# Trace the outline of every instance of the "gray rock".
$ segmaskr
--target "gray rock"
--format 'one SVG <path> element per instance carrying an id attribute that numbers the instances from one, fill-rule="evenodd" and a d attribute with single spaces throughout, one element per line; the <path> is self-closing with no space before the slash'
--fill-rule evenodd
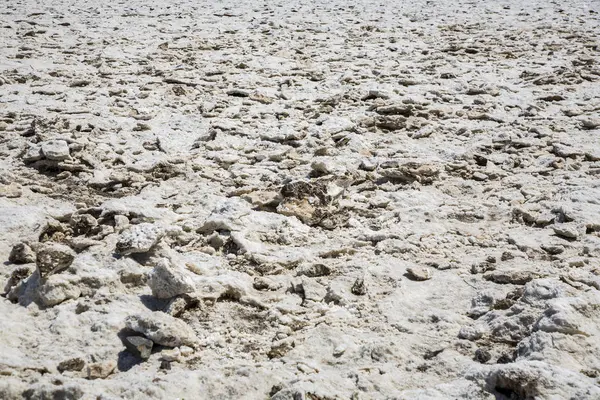
<path id="1" fill-rule="evenodd" d="M 365 283 L 365 279 L 362 277 L 360 277 L 356 279 L 351 288 L 351 293 L 358 296 L 362 296 L 366 294 L 367 292 L 367 288 Z"/>
<path id="2" fill-rule="evenodd" d="M 133 354 L 143 359 L 147 359 L 151 356 L 152 348 L 154 343 L 150 340 L 141 336 L 130 336 L 125 338 L 124 343 L 127 349 Z"/>
<path id="3" fill-rule="evenodd" d="M 43 159 L 44 157 L 41 144 L 30 144 L 29 148 L 27 150 L 23 156 L 23 161 L 27 163 L 37 161 Z"/>
<path id="4" fill-rule="evenodd" d="M 564 223 L 562 224 L 556 224 L 552 226 L 554 233 L 558 236 L 569 239 L 577 239 L 580 235 L 580 228 L 576 224 L 568 223 Z"/>

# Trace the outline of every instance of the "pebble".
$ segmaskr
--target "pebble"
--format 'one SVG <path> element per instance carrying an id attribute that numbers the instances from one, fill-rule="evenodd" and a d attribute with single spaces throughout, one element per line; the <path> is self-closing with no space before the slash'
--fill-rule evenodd
<path id="1" fill-rule="evenodd" d="M 195 333 L 191 327 L 183 321 L 158 311 L 146 314 L 135 314 L 126 318 L 126 326 L 132 330 L 142 334 L 156 344 L 168 347 L 177 347 L 183 345 L 194 347 L 197 343 L 197 338 Z"/>
<path id="2" fill-rule="evenodd" d="M 431 269 L 425 267 L 415 266 L 416 267 L 411 267 L 407 268 L 407 275 L 409 279 L 417 281 L 423 281 L 428 280 L 432 278 L 432 273 Z"/>
<path id="3" fill-rule="evenodd" d="M 573 224 L 563 223 L 565 224 L 556 224 L 552 226 L 554 233 L 558 236 L 568 239 L 576 239 L 580 236 L 579 230 L 577 226 Z"/>
<path id="4" fill-rule="evenodd" d="M 49 140 L 41 143 L 41 150 L 43 154 L 47 159 L 57 161 L 62 161 L 70 158 L 70 152 L 68 144 L 65 140 Z"/>
<path id="5" fill-rule="evenodd" d="M 164 234 L 164 230 L 156 225 L 149 223 L 141 223 L 131 226 L 122 232 L 116 245 L 116 251 L 122 255 L 127 255 L 148 252 L 153 246 L 157 244 Z"/>
<path id="6" fill-rule="evenodd" d="M 98 379 L 104 379 L 111 375 L 117 367 L 117 363 L 111 360 L 110 361 L 100 362 L 89 364 L 87 370 L 87 378 L 91 380 Z"/>
<path id="7" fill-rule="evenodd" d="M 366 294 L 367 292 L 367 288 L 365 283 L 365 279 L 362 277 L 360 277 L 356 279 L 351 288 L 351 293 L 358 296 L 362 296 Z"/>
<path id="8" fill-rule="evenodd" d="M 376 160 L 374 159 L 363 159 L 360 164 L 359 168 L 366 171 L 373 171 L 377 168 L 378 164 Z"/>
<path id="9" fill-rule="evenodd" d="M 133 354 L 145 360 L 149 358 L 151 354 L 154 343 L 150 340 L 144 337 L 140 336 L 130 336 L 125 338 L 124 342 L 127 349 Z"/>
<path id="10" fill-rule="evenodd" d="M 57 367 L 57 370 L 61 373 L 67 371 L 82 371 L 85 365 L 85 361 L 82 358 L 78 357 L 74 357 L 76 358 L 71 358 L 60 362 Z"/>
<path id="11" fill-rule="evenodd" d="M 181 357 L 181 353 L 179 348 L 176 348 L 172 349 L 166 349 L 160 352 L 160 360 L 172 362 L 177 361 L 179 361 Z"/>
<path id="12" fill-rule="evenodd" d="M 23 161 L 27 163 L 28 162 L 32 162 L 40 160 L 44 158 L 44 153 L 42 152 L 42 148 L 41 144 L 30 144 L 30 145 L 27 150 L 23 157 Z"/>

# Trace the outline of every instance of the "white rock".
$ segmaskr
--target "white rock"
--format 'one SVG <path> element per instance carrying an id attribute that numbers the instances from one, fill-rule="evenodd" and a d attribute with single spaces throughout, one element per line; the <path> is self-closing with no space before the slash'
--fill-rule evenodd
<path id="1" fill-rule="evenodd" d="M 162 312 L 153 312 L 145 314 L 135 314 L 126 318 L 126 326 L 132 330 L 142 334 L 157 344 L 169 347 L 177 347 L 183 345 L 194 347 L 197 345 L 197 338 L 195 333 L 191 327 L 181 320 L 170 316 Z"/>
<path id="2" fill-rule="evenodd" d="M 50 160 L 61 161 L 68 159 L 70 156 L 70 152 L 68 144 L 65 140 L 49 140 L 41 143 L 41 150 L 43 154 L 46 158 Z"/>
<path id="3" fill-rule="evenodd" d="M 116 245 L 116 249 L 120 254 L 125 255 L 148 252 L 164 235 L 164 229 L 156 225 L 149 223 L 143 223 L 131 226 L 122 232 Z"/>
<path id="4" fill-rule="evenodd" d="M 191 271 L 173 265 L 166 259 L 162 259 L 156 265 L 150 275 L 148 280 L 148 284 L 152 291 L 153 296 L 163 299 L 174 297 L 178 295 L 193 292 L 195 289 L 195 285 Z"/>

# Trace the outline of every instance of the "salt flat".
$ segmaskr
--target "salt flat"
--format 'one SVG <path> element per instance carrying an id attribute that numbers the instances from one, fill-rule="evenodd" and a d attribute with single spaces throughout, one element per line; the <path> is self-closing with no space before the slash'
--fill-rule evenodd
<path id="1" fill-rule="evenodd" d="M 600 389 L 600 3 L 591 1 L 296 1 L 25 1 L 6 2 L 0 13 L 0 246 L 2 294 L 0 301 L 0 398 L 5 399 L 599 399 Z"/>

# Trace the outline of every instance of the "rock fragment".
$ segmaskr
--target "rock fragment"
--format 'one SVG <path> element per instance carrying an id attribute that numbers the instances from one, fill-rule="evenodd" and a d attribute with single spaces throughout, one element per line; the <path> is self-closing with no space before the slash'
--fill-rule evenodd
<path id="1" fill-rule="evenodd" d="M 70 299 L 78 299 L 81 295 L 81 289 L 74 280 L 62 275 L 52 275 L 45 279 L 38 290 L 38 297 L 41 304 L 46 307 L 52 307 Z"/>
<path id="2" fill-rule="evenodd" d="M 193 292 L 195 289 L 195 285 L 190 272 L 184 269 L 174 266 L 166 259 L 162 259 L 156 265 L 150 275 L 148 280 L 148 284 L 152 291 L 153 296 L 163 299 L 171 298 L 183 294 Z"/>
<path id="3" fill-rule="evenodd" d="M 41 143 L 41 150 L 44 156 L 49 160 L 58 161 L 62 161 L 70 158 L 70 151 L 67 142 L 64 140 L 49 140 Z"/>
<path id="4" fill-rule="evenodd" d="M 147 314 L 137 314 L 129 316 L 125 321 L 128 328 L 143 335 L 157 344 L 168 347 L 177 347 L 183 345 L 194 347 L 197 345 L 197 338 L 193 330 L 186 323 L 181 320 L 161 312 L 154 312 Z"/>
<path id="5" fill-rule="evenodd" d="M 117 367 L 117 362 L 110 360 L 108 361 L 100 362 L 89 364 L 87 368 L 87 379 L 93 380 L 96 379 L 104 379 L 111 375 Z"/>
<path id="6" fill-rule="evenodd" d="M 437 179 L 440 173 L 440 169 L 436 165 L 427 163 L 408 161 L 410 162 L 398 163 L 394 162 L 394 163 L 381 164 L 380 172 L 382 176 L 396 180 L 406 184 L 414 182 L 418 182 L 422 184 L 431 184 Z"/>
<path id="7" fill-rule="evenodd" d="M 78 357 L 74 357 L 60 362 L 57 367 L 57 370 L 61 373 L 62 373 L 66 371 L 82 371 L 85 365 L 85 361 L 82 358 Z"/>
<path id="8" fill-rule="evenodd" d="M 20 242 L 13 246 L 10 253 L 9 258 L 9 262 L 16 264 L 23 264 L 32 263 L 36 261 L 36 256 L 34 252 L 28 244 L 24 242 Z"/>
<path id="9" fill-rule="evenodd" d="M 42 279 L 50 275 L 61 272 L 70 266 L 75 257 L 75 252 L 70 248 L 64 245 L 50 242 L 46 242 L 38 246 L 36 250 L 36 263 L 39 274 Z"/>
<path id="10" fill-rule="evenodd" d="M 415 266 L 416 267 L 411 267 L 407 268 L 407 277 L 412 280 L 419 281 L 423 281 L 428 280 L 432 278 L 432 273 L 430 269 L 425 267 Z"/>
<path id="11" fill-rule="evenodd" d="M 531 271 L 521 270 L 504 270 L 500 271 L 493 271 L 485 273 L 483 276 L 484 279 L 495 283 L 502 284 L 508 284 L 523 285 L 532 280 L 539 277 L 539 274 Z"/>
<path id="12" fill-rule="evenodd" d="M 129 336 L 124 339 L 124 343 L 127 349 L 133 354 L 145 360 L 149 358 L 151 354 L 153 345 L 154 343 L 150 340 L 144 337 L 140 336 Z"/>
<path id="13" fill-rule="evenodd" d="M 150 223 L 143 223 L 131 226 L 122 232 L 116 245 L 117 252 L 122 255 L 127 255 L 148 252 L 151 248 L 157 244 L 164 234 L 164 230 L 160 227 Z"/>
<path id="14" fill-rule="evenodd" d="M 351 288 L 351 293 L 358 296 L 362 296 L 366 294 L 367 292 L 367 288 L 365 283 L 365 279 L 362 277 L 360 277 L 356 279 Z"/>
<path id="15" fill-rule="evenodd" d="M 554 233 L 558 236 L 568 239 L 577 239 L 580 235 L 580 229 L 575 225 L 571 223 L 564 223 L 562 224 L 556 224 L 552 226 Z"/>

